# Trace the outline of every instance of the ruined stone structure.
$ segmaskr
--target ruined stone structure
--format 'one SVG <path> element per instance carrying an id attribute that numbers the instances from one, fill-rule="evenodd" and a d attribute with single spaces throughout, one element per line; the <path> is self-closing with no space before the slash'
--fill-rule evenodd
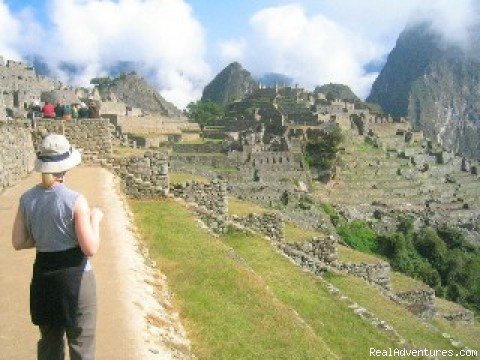
<path id="1" fill-rule="evenodd" d="M 4 104 L 9 109 L 22 112 L 33 103 L 41 101 L 42 92 L 50 91 L 62 86 L 60 82 L 44 76 L 37 75 L 34 69 L 25 63 L 9 60 L 5 63 L 4 59 L 0 55 L 0 90 L 3 94 Z"/>
<path id="2" fill-rule="evenodd" d="M 210 183 L 206 184 L 195 182 L 180 184 L 175 184 L 172 188 L 173 196 L 184 199 L 187 203 L 194 203 L 198 205 L 196 209 L 203 221 L 216 233 L 225 233 L 227 229 L 228 211 L 228 206 L 226 182 L 218 179 L 214 179 Z"/>
<path id="3" fill-rule="evenodd" d="M 396 293 L 396 295 L 401 301 L 405 302 L 408 309 L 413 313 L 423 318 L 429 318 L 435 315 L 436 312 L 435 307 L 435 291 L 431 288 L 427 287 L 424 289 L 418 289 L 404 292 Z"/>
<path id="4" fill-rule="evenodd" d="M 33 132 L 36 149 L 43 138 L 50 133 L 64 134 L 72 145 L 77 148 L 82 152 L 82 161 L 85 162 L 101 163 L 105 164 L 107 159 L 112 155 L 112 140 L 110 123 L 106 120 L 98 119 L 83 119 L 75 121 L 49 120 L 44 119 L 36 121 Z"/>
<path id="5" fill-rule="evenodd" d="M 455 323 L 465 325 L 474 325 L 475 318 L 474 317 L 474 312 L 466 309 L 457 312 L 451 313 L 436 312 L 436 316 Z"/>
<path id="6" fill-rule="evenodd" d="M 324 272 L 331 266 L 335 267 L 338 261 L 337 243 L 334 237 L 327 237 L 323 238 L 313 238 L 311 241 L 303 243 L 289 243 L 280 244 L 279 248 L 298 265 L 303 268 L 305 268 L 315 274 L 320 275 Z"/>
<path id="7" fill-rule="evenodd" d="M 125 194 L 134 198 L 150 198 L 167 196 L 169 191 L 168 172 L 168 162 L 167 157 L 164 153 L 156 152 L 145 152 L 143 156 L 134 156 L 111 159 L 109 164 L 114 173 L 120 177 L 122 189 Z"/>
<path id="8" fill-rule="evenodd" d="M 109 113 L 102 111 L 101 117 L 107 119 L 123 133 L 128 133 L 137 138 L 137 145 L 142 145 L 145 147 L 157 147 L 162 143 L 169 142 L 199 140 L 200 129 L 198 124 L 188 122 L 186 118 L 178 116 L 176 117 L 157 115 L 142 116 L 126 115 L 120 115 L 114 112 Z M 142 138 L 141 142 L 138 138 Z"/>
<path id="9" fill-rule="evenodd" d="M 34 163 L 36 158 L 30 133 L 30 129 L 21 123 L 13 122 L 4 122 L 0 121 L 0 191 L 6 187 L 10 186 L 33 170 Z"/>
<path id="10" fill-rule="evenodd" d="M 384 262 L 376 264 L 360 263 L 356 263 L 342 262 L 337 265 L 337 269 L 346 273 L 359 277 L 363 279 L 369 283 L 379 286 L 385 290 L 389 291 L 391 289 L 390 278 L 390 265 Z"/>
<path id="11" fill-rule="evenodd" d="M 458 156 L 423 138 L 420 133 L 410 131 L 406 124 L 394 123 L 390 124 L 378 124 L 370 129 L 373 135 L 377 137 L 379 146 L 371 146 L 366 152 L 358 149 L 365 145 L 361 143 L 364 138 L 350 135 L 345 152 L 341 155 L 344 160 L 344 165 L 338 168 L 336 185 L 325 194 L 326 200 L 335 205 L 350 220 L 359 219 L 371 222 L 377 232 L 384 233 L 390 231 L 396 227 L 398 214 L 411 214 L 416 220 L 415 224 L 418 229 L 428 224 L 432 226 L 445 224 L 462 229 L 468 240 L 475 244 L 480 244 L 480 232 L 477 226 L 480 215 L 480 198 L 478 170 L 478 161 Z M 381 216 L 374 217 L 374 213 Z"/>
<path id="12" fill-rule="evenodd" d="M 246 216 L 238 216 L 232 215 L 230 219 L 233 223 L 240 226 L 240 228 L 245 228 L 250 230 L 264 235 L 277 242 L 281 242 L 285 240 L 284 235 L 284 223 L 282 218 L 280 214 L 276 213 L 272 213 L 256 214 L 251 213 Z"/>

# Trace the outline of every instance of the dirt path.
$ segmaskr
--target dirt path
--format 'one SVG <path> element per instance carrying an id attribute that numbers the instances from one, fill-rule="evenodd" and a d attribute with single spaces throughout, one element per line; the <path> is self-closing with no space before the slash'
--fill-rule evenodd
<path id="1" fill-rule="evenodd" d="M 96 275 L 98 308 L 97 327 L 97 359 L 165 359 L 188 358 L 188 342 L 177 316 L 169 304 L 169 296 L 164 277 L 148 266 L 139 251 L 137 241 L 131 230 L 127 213 L 113 176 L 103 168 L 84 168 L 73 169 L 67 176 L 67 186 L 84 194 L 91 205 L 100 207 L 106 214 L 100 231 L 102 240 L 99 252 L 93 259 L 93 267 Z M 37 328 L 31 324 L 29 316 L 29 287 L 35 250 L 24 250 L 16 253 L 11 246 L 11 230 L 20 194 L 38 182 L 39 178 L 38 174 L 33 174 L 13 187 L 5 190 L 0 196 L 0 347 L 1 357 L 7 359 L 36 359 Z"/>

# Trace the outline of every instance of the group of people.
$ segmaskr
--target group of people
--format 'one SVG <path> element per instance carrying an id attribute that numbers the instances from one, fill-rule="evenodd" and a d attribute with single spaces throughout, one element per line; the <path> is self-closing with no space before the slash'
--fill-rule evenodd
<path id="1" fill-rule="evenodd" d="M 63 105 L 57 102 L 56 106 L 49 102 L 45 102 L 44 106 L 40 108 L 40 105 L 34 105 L 31 110 L 34 112 L 41 113 L 43 118 L 60 118 L 64 120 L 80 119 L 91 118 L 100 118 L 99 107 L 95 101 L 90 101 L 88 106 L 83 102 L 70 105 L 69 104 Z"/>

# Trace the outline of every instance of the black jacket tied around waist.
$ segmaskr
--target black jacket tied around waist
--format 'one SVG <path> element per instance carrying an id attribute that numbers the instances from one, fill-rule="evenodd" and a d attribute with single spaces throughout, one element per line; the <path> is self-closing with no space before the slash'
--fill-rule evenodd
<path id="1" fill-rule="evenodd" d="M 77 319 L 79 290 L 87 259 L 79 247 L 75 247 L 64 251 L 56 252 L 38 252 L 33 267 L 33 275 L 30 287 L 30 311 L 33 324 L 38 325 L 48 325 L 70 327 L 78 326 Z"/>

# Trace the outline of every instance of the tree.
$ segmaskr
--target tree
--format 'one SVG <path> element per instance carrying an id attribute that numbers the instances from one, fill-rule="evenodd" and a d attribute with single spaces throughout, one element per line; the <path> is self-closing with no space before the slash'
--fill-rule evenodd
<path id="1" fill-rule="evenodd" d="M 207 100 L 209 101 L 199 101 L 188 104 L 187 109 L 187 115 L 189 119 L 202 125 L 214 125 L 218 123 L 220 119 L 224 116 L 225 112 L 223 107 L 217 103 L 213 101 Z"/>
<path id="2" fill-rule="evenodd" d="M 326 134 L 320 134 L 312 130 L 307 130 L 307 135 L 308 141 L 305 147 L 305 154 L 306 160 L 309 166 L 317 169 L 320 171 L 326 171 L 331 170 L 335 163 L 338 149 L 343 137 L 340 129 L 337 125 L 332 131 Z"/>

